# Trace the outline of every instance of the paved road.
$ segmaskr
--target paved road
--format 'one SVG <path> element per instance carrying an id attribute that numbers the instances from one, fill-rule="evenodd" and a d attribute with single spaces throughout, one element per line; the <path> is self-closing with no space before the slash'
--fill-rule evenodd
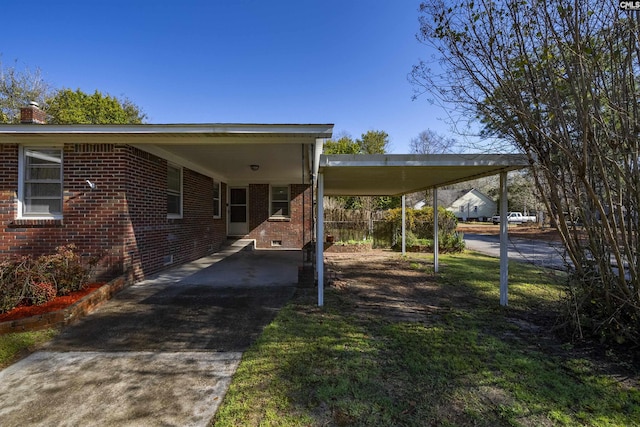
<path id="1" fill-rule="evenodd" d="M 206 426 L 215 413 L 245 350 L 255 339 L 295 291 L 301 252 L 242 251 L 235 254 L 218 254 L 166 272 L 122 291 L 94 313 L 66 329 L 42 351 L 37 352 L 0 372 L 0 426 L 17 426 Z"/>
<path id="2" fill-rule="evenodd" d="M 544 267 L 562 270 L 566 270 L 567 266 L 564 257 L 564 248 L 561 243 L 521 238 L 509 237 L 508 254 L 509 259 L 527 262 Z M 465 233 L 464 238 L 467 248 L 485 254 L 496 257 L 500 257 L 500 239 L 498 235 L 487 235 L 471 233 Z"/>

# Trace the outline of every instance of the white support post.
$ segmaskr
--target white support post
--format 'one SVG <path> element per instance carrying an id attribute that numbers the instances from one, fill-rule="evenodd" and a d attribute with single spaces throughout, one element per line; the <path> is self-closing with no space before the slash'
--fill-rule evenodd
<path id="1" fill-rule="evenodd" d="M 433 191 L 434 227 L 434 235 L 433 239 L 434 243 L 434 272 L 437 273 L 439 269 L 439 241 L 438 236 L 439 236 L 438 213 L 438 203 L 437 188 L 434 188 Z"/>
<path id="2" fill-rule="evenodd" d="M 404 256 L 406 253 L 406 196 L 402 194 L 402 249 L 402 255 Z"/>
<path id="3" fill-rule="evenodd" d="M 324 210 L 323 206 L 324 188 L 324 184 L 323 173 L 318 173 L 317 194 L 317 216 L 316 239 L 316 265 L 318 293 L 318 306 L 321 307 L 324 305 Z"/>
<path id="4" fill-rule="evenodd" d="M 508 234 L 507 211 L 507 199 L 508 195 L 507 186 L 507 172 L 501 172 L 500 177 L 500 306 L 508 306 Z"/>

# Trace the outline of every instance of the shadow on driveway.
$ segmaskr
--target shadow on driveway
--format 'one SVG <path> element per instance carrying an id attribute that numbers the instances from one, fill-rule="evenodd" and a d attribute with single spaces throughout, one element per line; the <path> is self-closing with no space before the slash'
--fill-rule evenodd
<path id="1" fill-rule="evenodd" d="M 2 426 L 45 425 L 97 425 L 101 426 L 146 425 L 205 426 L 215 413 L 242 355 L 294 293 L 301 256 L 299 251 L 242 251 L 223 257 L 216 255 L 163 273 L 125 289 L 91 315 L 68 327 L 42 351 L 34 354 L 0 372 L 0 418 Z"/>

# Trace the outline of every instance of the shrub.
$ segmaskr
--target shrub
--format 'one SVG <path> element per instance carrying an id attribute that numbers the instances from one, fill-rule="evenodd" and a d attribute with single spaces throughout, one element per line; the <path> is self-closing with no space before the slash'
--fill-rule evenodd
<path id="1" fill-rule="evenodd" d="M 27 297 L 31 280 L 31 273 L 33 269 L 33 260 L 29 257 L 22 257 L 18 259 L 3 261 L 0 265 L 0 314 L 12 309 Z"/>
<path id="2" fill-rule="evenodd" d="M 406 209 L 405 214 L 406 234 L 405 234 L 407 246 L 417 245 L 420 240 L 425 239 L 432 239 L 434 234 L 434 216 L 432 207 L 426 207 L 422 209 Z M 464 242 L 461 235 L 456 232 L 457 223 L 457 219 L 453 213 L 439 206 L 438 210 L 439 250 L 446 252 L 461 252 L 464 248 Z M 381 232 L 392 233 L 393 237 L 392 246 L 397 249 L 401 243 L 402 213 L 402 209 L 393 209 L 388 211 L 384 219 L 385 226 L 381 228 Z"/>
<path id="3" fill-rule="evenodd" d="M 71 292 L 83 289 L 85 287 L 92 268 L 98 260 L 94 258 L 85 264 L 77 253 L 75 245 L 71 244 L 56 248 L 56 253 L 49 255 L 44 255 L 34 259 L 28 256 L 23 257 L 13 260 L 4 261 L 0 263 L 0 314 L 14 308 L 22 302 L 38 305 L 43 304 L 58 296 L 65 295 Z"/>
<path id="4" fill-rule="evenodd" d="M 611 307 L 614 303 L 611 297 L 603 299 L 605 281 L 613 281 L 615 278 L 603 276 L 595 265 L 590 268 L 586 268 L 582 275 L 575 271 L 568 275 L 566 290 L 563 299 L 563 310 L 560 317 L 561 321 L 557 328 L 562 331 L 573 340 L 582 340 L 586 338 L 591 338 L 611 346 L 618 345 L 624 345 L 637 349 L 640 344 L 640 319 L 637 308 L 631 304 L 619 302 L 616 310 L 612 313 Z"/>
<path id="5" fill-rule="evenodd" d="M 433 207 L 426 207 L 422 209 L 414 210 L 413 214 L 415 219 L 414 230 L 416 234 L 419 238 L 432 238 L 434 234 L 434 222 Z M 439 233 L 443 235 L 449 235 L 454 234 L 458 224 L 457 219 L 453 213 L 440 206 L 438 209 L 438 225 Z"/>
<path id="6" fill-rule="evenodd" d="M 41 305 L 46 303 L 52 300 L 56 297 L 57 293 L 55 286 L 51 283 L 47 282 L 39 282 L 30 284 L 29 289 L 29 297 L 31 304 L 36 305 Z"/>
<path id="7" fill-rule="evenodd" d="M 465 248 L 465 242 L 462 233 L 454 232 L 455 233 L 444 234 L 439 237 L 439 247 L 440 251 L 445 252 L 451 252 L 455 253 L 462 252 Z"/>
<path id="8" fill-rule="evenodd" d="M 73 244 L 56 247 L 56 253 L 39 257 L 37 261 L 42 267 L 45 276 L 56 286 L 58 295 L 65 295 L 71 292 L 80 290 L 84 288 L 90 273 L 90 269 L 96 262 L 90 261 L 88 266 L 83 265 L 81 258 L 76 251 L 77 247 Z"/>

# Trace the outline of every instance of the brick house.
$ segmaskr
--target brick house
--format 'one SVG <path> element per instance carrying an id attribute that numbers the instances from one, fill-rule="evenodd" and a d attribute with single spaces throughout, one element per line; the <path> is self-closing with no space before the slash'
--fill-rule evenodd
<path id="1" fill-rule="evenodd" d="M 312 242 L 313 224 L 313 199 L 312 172 L 319 159 L 323 141 L 332 136 L 333 124 L 280 125 L 253 124 L 121 125 L 45 125 L 43 112 L 34 105 L 22 110 L 22 125 L 0 125 L 0 259 L 17 255 L 50 253 L 58 246 L 73 242 L 85 256 L 100 255 L 99 276 L 108 278 L 124 275 L 134 281 L 170 266 L 194 260 L 217 251 L 230 236 L 253 239 L 257 248 L 300 249 Z"/>

